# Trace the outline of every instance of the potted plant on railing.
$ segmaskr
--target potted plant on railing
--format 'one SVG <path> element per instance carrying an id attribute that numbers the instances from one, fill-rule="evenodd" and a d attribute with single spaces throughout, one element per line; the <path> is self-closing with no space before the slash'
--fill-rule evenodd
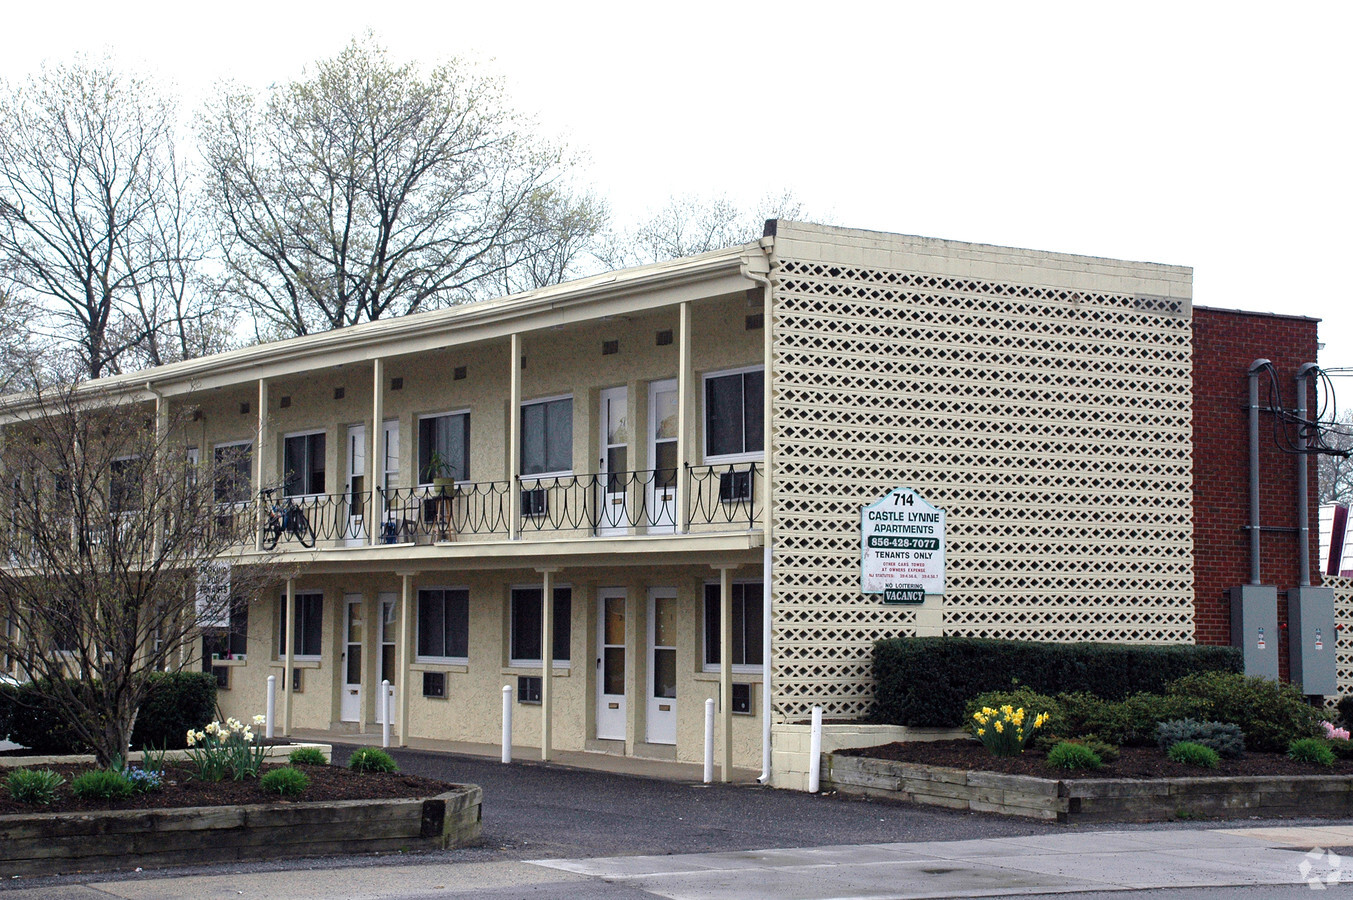
<path id="1" fill-rule="evenodd" d="M 425 470 L 425 477 L 429 479 L 436 493 L 443 495 L 450 495 L 455 491 L 457 468 L 437 450 L 433 450 L 429 457 Z"/>
<path id="2" fill-rule="evenodd" d="M 425 470 L 425 477 L 431 481 L 433 494 L 436 499 L 436 514 L 435 518 L 438 531 L 438 541 L 448 541 L 451 516 L 451 502 L 456 493 L 456 467 L 435 448 L 430 455 Z"/>

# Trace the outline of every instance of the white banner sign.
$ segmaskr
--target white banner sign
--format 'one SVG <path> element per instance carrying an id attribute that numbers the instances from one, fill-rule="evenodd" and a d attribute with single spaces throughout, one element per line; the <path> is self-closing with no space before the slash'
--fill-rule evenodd
<path id="1" fill-rule="evenodd" d="M 197 623 L 199 627 L 229 627 L 230 623 L 231 588 L 231 565 L 221 563 L 213 563 L 200 567 L 197 580 Z"/>
<path id="2" fill-rule="evenodd" d="M 945 511 L 929 504 L 910 488 L 896 488 L 861 511 L 862 592 L 866 594 L 884 594 L 887 602 L 920 603 L 926 594 L 943 594 L 945 575 Z"/>

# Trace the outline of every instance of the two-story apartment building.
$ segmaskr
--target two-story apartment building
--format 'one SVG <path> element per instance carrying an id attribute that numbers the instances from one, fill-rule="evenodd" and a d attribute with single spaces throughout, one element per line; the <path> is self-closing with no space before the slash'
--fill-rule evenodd
<path id="1" fill-rule="evenodd" d="M 701 757 L 705 699 L 719 699 L 719 762 L 776 772 L 797 765 L 796 725 L 819 703 L 829 718 L 855 719 L 869 712 L 871 643 L 888 635 L 945 633 L 1055 640 L 1190 642 L 1195 636 L 1193 496 L 1191 269 L 772 221 L 760 242 L 483 302 L 249 348 L 113 379 L 150 401 L 193 410 L 188 441 L 216 482 L 222 514 L 243 517 L 256 543 L 240 547 L 241 564 L 272 542 L 291 568 L 277 589 L 243 600 L 229 628 L 210 628 L 193 654 L 214 654 L 224 712 L 241 717 L 262 711 L 267 676 L 278 675 L 282 728 L 376 729 L 384 719 L 377 685 L 391 681 L 395 737 L 498 743 L 502 688 L 513 688 L 516 744 L 695 761 Z M 947 514 L 945 589 L 912 605 L 861 592 L 861 509 L 899 486 L 910 488 Z M 290 503 L 304 512 L 305 527 L 269 531 L 254 522 L 296 523 Z"/>

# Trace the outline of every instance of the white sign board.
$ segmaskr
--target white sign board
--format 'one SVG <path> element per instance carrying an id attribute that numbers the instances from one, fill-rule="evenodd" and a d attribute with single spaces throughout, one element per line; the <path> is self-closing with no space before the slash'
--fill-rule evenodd
<path id="1" fill-rule="evenodd" d="M 230 627 L 231 590 L 231 565 L 223 563 L 210 563 L 199 567 L 197 582 L 197 623 L 199 627 Z"/>
<path id="2" fill-rule="evenodd" d="M 945 511 L 929 504 L 910 488 L 896 488 L 875 502 L 863 508 L 861 516 L 862 592 L 866 594 L 884 594 L 887 602 L 920 603 L 926 594 L 943 594 L 945 574 Z"/>

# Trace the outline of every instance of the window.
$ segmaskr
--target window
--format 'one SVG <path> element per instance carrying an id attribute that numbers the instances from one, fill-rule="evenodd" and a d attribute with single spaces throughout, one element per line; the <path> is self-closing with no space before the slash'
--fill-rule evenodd
<path id="1" fill-rule="evenodd" d="M 541 606 L 542 588 L 513 588 L 511 596 L 510 664 L 516 666 L 540 666 L 542 662 L 541 628 L 542 610 Z M 571 633 L 571 587 L 554 588 L 553 659 L 556 664 L 569 662 Z"/>
<path id="2" fill-rule="evenodd" d="M 211 671 L 213 658 L 220 660 L 243 659 L 247 656 L 248 606 L 246 599 L 236 598 L 231 603 L 228 627 L 207 627 L 202 629 L 202 657 L 203 671 Z"/>
<path id="3" fill-rule="evenodd" d="M 284 440 L 283 466 L 284 496 L 324 494 L 325 490 L 325 432 L 287 436 Z"/>
<path id="4" fill-rule="evenodd" d="M 112 460 L 110 464 L 109 493 L 109 509 L 113 514 L 135 511 L 141 507 L 140 491 L 144 475 L 138 457 L 125 457 Z"/>
<path id="5" fill-rule="evenodd" d="M 252 493 L 252 441 L 242 441 L 215 445 L 213 449 L 213 468 L 214 500 L 219 503 L 237 503 L 249 500 Z"/>
<path id="6" fill-rule="evenodd" d="M 523 405 L 521 412 L 521 453 L 522 475 L 560 474 L 572 472 L 572 397 L 565 397 Z"/>
<path id="7" fill-rule="evenodd" d="M 731 585 L 732 615 L 732 665 L 735 670 L 741 668 L 745 671 L 759 671 L 763 663 L 763 582 L 735 582 Z M 720 584 L 708 582 L 705 586 L 705 641 L 704 664 L 705 670 L 716 669 L 721 665 L 720 640 Z"/>
<path id="8" fill-rule="evenodd" d="M 705 377 L 705 461 L 719 458 L 742 457 L 761 454 L 763 447 L 763 401 L 764 373 L 762 369 L 757 368 L 728 373 L 711 374 Z"/>
<path id="9" fill-rule="evenodd" d="M 468 412 L 423 416 L 418 419 L 418 470 L 419 484 L 431 484 L 434 477 L 444 477 L 447 473 L 434 470 L 434 462 L 440 461 L 451 467 L 449 475 L 461 481 L 469 480 L 469 454 L 470 416 Z"/>
<path id="10" fill-rule="evenodd" d="M 417 653 L 418 659 L 451 660 L 466 662 L 468 655 L 468 589 L 420 589 L 418 593 Z"/>
<path id="11" fill-rule="evenodd" d="M 322 619 L 323 597 L 322 593 L 296 593 L 295 598 L 295 615 L 293 633 L 293 654 L 296 659 L 319 659 L 322 647 Z M 279 600 L 278 629 L 278 656 L 283 659 L 286 653 L 285 634 L 286 597 L 284 593 Z"/>

